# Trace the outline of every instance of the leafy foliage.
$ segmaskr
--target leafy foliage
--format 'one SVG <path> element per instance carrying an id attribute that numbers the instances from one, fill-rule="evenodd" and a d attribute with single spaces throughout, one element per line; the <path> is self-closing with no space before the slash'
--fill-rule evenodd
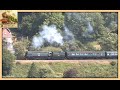
<path id="1" fill-rule="evenodd" d="M 18 36 L 23 39 L 14 43 L 15 53 L 17 57 L 17 59 L 23 59 L 26 51 L 32 49 L 29 47 L 32 42 L 33 37 L 39 35 L 39 31 L 42 31 L 42 27 L 45 25 L 49 26 L 51 25 L 55 25 L 59 33 L 64 37 L 65 31 L 65 27 L 67 27 L 71 33 L 72 33 L 74 38 L 73 40 L 69 40 L 69 36 L 67 41 L 63 39 L 64 43 L 60 46 L 59 44 L 55 43 L 54 42 L 51 46 L 47 41 L 42 47 L 38 48 L 34 48 L 33 46 L 32 50 L 45 51 L 77 51 L 88 50 L 86 51 L 92 50 L 96 50 L 109 51 L 118 50 L 118 13 L 110 12 L 112 13 L 106 13 L 108 12 L 102 13 L 86 13 L 67 13 L 69 12 L 63 13 L 54 13 L 51 12 L 47 13 L 19 13 L 19 30 L 14 31 L 14 35 Z M 42 68 L 41 63 L 40 63 L 37 68 L 40 70 L 36 70 L 36 66 L 33 64 L 31 65 L 31 69 L 33 68 L 33 70 L 31 70 L 27 69 L 30 68 L 30 65 L 28 65 L 16 64 L 16 65 L 12 67 L 14 68 L 12 73 L 14 77 L 15 76 L 27 77 L 28 71 L 31 75 L 31 73 L 36 73 L 29 76 L 32 77 L 51 77 L 51 70 L 51 69 L 56 73 L 54 73 L 53 77 L 117 77 L 117 65 L 111 61 L 111 65 L 91 64 L 84 64 L 86 63 L 80 64 L 81 65 L 75 64 L 55 63 L 49 64 L 50 69 L 49 69 L 45 67 Z M 75 67 L 77 67 L 77 71 L 73 69 L 69 69 Z M 3 41 L 3 46 L 6 45 L 5 41 L 4 43 Z M 2 60 L 10 59 L 5 57 L 3 57 L 6 58 Z M 96 46 L 99 46 L 99 49 L 96 48 Z M 28 37 L 28 39 L 27 40 L 24 38 Z M 19 73 L 19 72 L 19 71 L 23 73 Z M 64 72 L 64 76 L 63 75 Z"/>
<path id="2" fill-rule="evenodd" d="M 2 62 L 2 75 L 4 76 L 12 74 L 11 73 L 12 68 L 14 60 L 15 60 L 15 56 L 11 53 L 9 53 L 11 52 L 6 49 L 4 47 L 3 49 Z"/>
<path id="3" fill-rule="evenodd" d="M 20 17 L 18 18 L 22 18 L 22 20 L 18 19 L 21 21 L 19 27 L 21 32 L 24 36 L 28 36 L 31 37 L 35 35 L 37 32 L 38 34 L 39 29 L 40 31 L 42 27 L 44 25 L 50 25 L 54 24 L 55 25 L 59 28 L 62 28 L 62 26 L 64 22 L 64 15 L 63 17 L 62 13 L 23 13 L 25 14 L 21 13 L 19 15 Z M 22 33 L 23 32 L 25 33 Z"/>
<path id="4" fill-rule="evenodd" d="M 57 52 L 58 51 L 62 51 L 62 49 L 58 47 L 59 48 L 50 46 L 48 47 L 42 48 L 41 51 L 52 51 Z"/>
<path id="5" fill-rule="evenodd" d="M 114 62 L 113 60 L 111 63 L 110 61 L 110 65 L 115 66 L 116 64 L 115 60 Z"/>
<path id="6" fill-rule="evenodd" d="M 42 78 L 46 78 L 48 73 L 52 73 L 51 72 L 49 69 L 41 68 L 39 71 L 39 77 Z"/>
<path id="7" fill-rule="evenodd" d="M 37 77 L 37 69 L 35 63 L 32 63 L 30 69 L 28 73 L 28 78 L 33 78 Z"/>
<path id="8" fill-rule="evenodd" d="M 76 42 L 70 42 L 72 43 L 67 42 L 66 41 L 62 47 L 61 45 L 62 50 L 65 51 L 77 51 L 81 50 L 79 46 L 82 46 L 80 47 L 84 48 L 83 44 L 82 44 L 78 41 L 74 41 Z"/>
<path id="9" fill-rule="evenodd" d="M 41 75 L 43 75 L 44 78 L 44 76 L 48 78 L 57 78 L 55 77 L 61 78 L 63 77 L 63 73 L 66 71 L 69 71 L 71 69 L 76 68 L 77 72 L 78 72 L 77 77 L 86 78 L 107 78 L 105 77 L 109 78 L 107 77 L 112 78 L 116 78 L 118 75 L 117 64 L 116 64 L 113 66 L 108 63 L 104 63 L 103 61 L 103 65 L 100 61 L 100 63 L 83 62 L 77 63 L 73 63 L 67 62 L 69 63 L 63 62 L 51 62 L 51 64 L 50 64 L 47 62 L 37 62 L 39 63 L 35 63 L 35 65 L 37 69 L 37 71 L 35 73 L 37 72 L 38 74 L 37 73 L 36 77 L 40 77 L 39 72 L 48 72 Z M 14 65 L 12 71 L 11 75 L 14 77 L 18 77 L 21 78 L 19 77 L 26 78 L 28 76 L 28 72 L 29 72 L 31 67 L 31 63 L 26 63 L 22 64 L 22 63 L 18 65 Z M 40 70 L 43 69 L 45 70 Z M 116 60 L 115 62 L 117 62 Z"/>
<path id="10" fill-rule="evenodd" d="M 110 51 L 119 49 L 118 48 L 118 40 L 117 36 L 118 38 L 117 34 L 111 33 L 109 33 L 105 35 L 104 36 L 99 38 L 98 40 L 102 48 L 102 50 L 109 50 Z"/>
<path id="11" fill-rule="evenodd" d="M 23 41 L 19 41 L 14 44 L 15 52 L 15 54 L 18 60 L 23 59 L 24 59 L 25 54 L 27 49 L 28 49 L 29 43 L 29 41 L 25 39 L 21 40 Z"/>
<path id="12" fill-rule="evenodd" d="M 108 12 L 88 13 L 67 13 L 69 12 L 63 13 L 55 13 L 50 12 L 46 13 L 19 13 L 19 29 L 17 32 L 24 37 L 28 37 L 28 38 L 30 42 L 29 44 L 32 44 L 32 39 L 35 34 L 36 37 L 39 33 L 39 31 L 42 31 L 42 27 L 45 25 L 51 26 L 49 25 L 55 25 L 59 33 L 64 37 L 64 31 L 65 27 L 67 27 L 74 37 L 74 40 L 69 41 L 62 39 L 64 40 L 64 44 L 61 47 L 59 44 L 55 43 L 54 42 L 51 46 L 47 41 L 42 47 L 35 49 L 36 48 L 32 48 L 32 50 L 45 50 L 49 48 L 47 47 L 53 47 L 62 49 L 62 51 L 69 51 L 86 50 L 98 50 L 98 49 L 95 48 L 95 46 L 100 46 L 99 50 L 112 50 L 117 50 L 118 44 L 118 38 L 117 40 L 118 34 L 118 14 L 113 12 L 109 13 Z M 97 42 L 97 44 L 95 44 L 94 42 Z M 90 31 L 91 30 L 93 31 Z M 44 49 L 41 49 L 42 48 Z"/>
<path id="13" fill-rule="evenodd" d="M 69 29 L 74 34 L 75 38 L 76 39 L 86 46 L 86 48 L 88 48 L 90 47 L 86 45 L 90 43 L 88 42 L 95 42 L 93 41 L 101 42 L 100 44 L 102 48 L 101 50 L 113 50 L 117 50 L 117 33 L 116 35 L 117 31 L 117 13 L 65 13 L 65 24 Z M 87 31 L 87 23 L 90 22 L 92 26 L 94 31 L 93 33 L 89 33 L 89 34 L 88 36 L 85 32 Z M 110 45 L 109 47 L 106 45 Z M 102 43 L 103 41 L 104 43 L 104 44 Z M 84 48 L 82 47 L 81 47 L 79 48 Z M 84 50 L 86 50 L 85 47 Z M 109 37 L 108 39 L 106 38 Z M 100 39 L 101 41 L 98 40 Z M 112 46 L 112 49 L 111 48 Z M 93 49 L 94 51 L 94 48 Z"/>

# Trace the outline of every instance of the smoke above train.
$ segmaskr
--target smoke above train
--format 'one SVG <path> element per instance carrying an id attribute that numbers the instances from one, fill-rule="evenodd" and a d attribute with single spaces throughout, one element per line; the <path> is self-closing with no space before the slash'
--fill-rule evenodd
<path id="1" fill-rule="evenodd" d="M 39 32 L 39 35 L 33 37 L 32 44 L 32 46 L 36 47 L 34 48 L 40 47 L 46 42 L 47 42 L 52 45 L 52 44 L 56 42 L 58 44 L 61 46 L 64 44 L 64 41 L 70 41 L 74 40 L 74 34 L 73 36 L 72 32 L 70 32 L 68 28 L 65 26 L 64 27 L 64 33 L 63 31 L 64 36 L 61 35 L 61 34 L 57 29 L 55 25 L 51 25 L 51 26 L 44 25 L 42 28 L 43 30 Z"/>
<path id="2" fill-rule="evenodd" d="M 75 40 L 74 35 L 65 25 L 63 25 L 64 29 L 62 33 L 58 31 L 55 25 L 51 25 L 49 26 L 45 25 L 42 27 L 42 31 L 39 31 L 39 34 L 37 36 L 35 35 L 32 40 L 32 46 L 36 48 L 40 47 L 46 43 L 47 42 L 51 45 L 54 43 L 56 43 L 60 45 L 61 47 L 63 45 L 66 40 L 68 43 L 75 41 L 73 40 Z M 82 35 L 86 35 L 92 32 L 94 32 L 93 28 L 90 23 L 91 22 L 88 22 L 87 31 L 87 32 Z"/>
<path id="3" fill-rule="evenodd" d="M 32 44 L 35 48 L 40 47 L 47 41 L 48 42 L 51 44 L 55 42 L 61 45 L 63 45 L 63 39 L 62 35 L 58 32 L 55 25 L 47 26 L 45 25 L 41 28 L 43 29 L 41 32 L 40 31 L 38 36 L 34 36 L 33 39 Z"/>

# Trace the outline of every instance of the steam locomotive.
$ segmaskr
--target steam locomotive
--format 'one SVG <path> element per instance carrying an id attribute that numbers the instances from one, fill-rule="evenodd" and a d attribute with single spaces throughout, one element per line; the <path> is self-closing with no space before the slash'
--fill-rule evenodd
<path id="1" fill-rule="evenodd" d="M 76 59 L 78 60 L 83 59 L 117 59 L 118 57 L 118 52 L 116 51 L 75 51 L 61 52 L 50 52 L 36 51 L 27 51 L 25 55 L 26 60 L 65 60 L 63 59 L 67 60 L 65 59 L 69 60 L 73 60 Z"/>

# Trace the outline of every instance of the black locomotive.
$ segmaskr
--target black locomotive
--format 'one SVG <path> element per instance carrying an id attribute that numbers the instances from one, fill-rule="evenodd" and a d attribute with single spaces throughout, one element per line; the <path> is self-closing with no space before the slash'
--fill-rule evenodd
<path id="1" fill-rule="evenodd" d="M 82 59 L 117 59 L 118 57 L 118 52 L 116 51 L 76 51 L 62 52 L 49 52 L 35 51 L 29 51 L 27 52 L 26 53 L 25 58 L 28 60 L 60 60 L 69 59 L 67 60 L 73 59 L 71 60 L 75 59 L 79 59 L 77 60 Z"/>

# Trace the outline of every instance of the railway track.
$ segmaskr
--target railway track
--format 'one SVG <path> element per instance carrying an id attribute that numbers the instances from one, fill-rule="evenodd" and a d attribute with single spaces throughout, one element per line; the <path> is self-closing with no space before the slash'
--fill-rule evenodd
<path id="1" fill-rule="evenodd" d="M 37 62 L 35 63 L 39 62 L 37 63 L 42 62 L 47 62 L 45 63 L 54 62 L 60 62 L 73 63 L 78 63 L 83 62 L 96 63 L 108 63 L 112 61 L 116 61 L 117 63 L 117 59 L 101 59 L 103 60 L 99 59 L 95 60 L 91 59 L 87 60 L 17 60 L 14 62 L 26 63 L 30 63 Z"/>

